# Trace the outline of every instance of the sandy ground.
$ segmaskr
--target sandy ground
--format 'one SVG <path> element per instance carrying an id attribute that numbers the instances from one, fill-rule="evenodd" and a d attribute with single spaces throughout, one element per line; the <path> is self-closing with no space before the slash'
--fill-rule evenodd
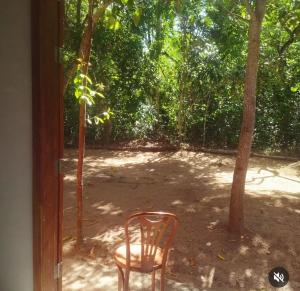
<path id="1" fill-rule="evenodd" d="M 63 291 L 76 290 L 90 291 L 95 290 L 104 291 L 117 290 L 117 272 L 112 259 L 113 248 L 124 240 L 123 224 L 127 215 L 137 210 L 168 211 L 175 213 L 180 218 L 181 224 L 175 239 L 170 257 L 167 280 L 167 290 L 273 290 L 267 279 L 269 271 L 276 266 L 283 266 L 289 271 L 290 281 L 282 290 L 300 291 L 300 163 L 280 162 L 268 159 L 252 158 L 247 177 L 245 204 L 245 224 L 248 230 L 241 238 L 231 237 L 226 230 L 230 190 L 234 161 L 233 157 L 183 151 L 163 153 L 93 150 L 87 151 L 85 163 L 84 220 L 83 224 L 85 241 L 81 252 L 74 251 L 75 223 L 75 212 L 76 152 L 69 150 L 66 154 L 64 209 L 64 252 Z M 149 290 L 150 276 L 132 273 L 131 278 L 131 290 Z M 157 276 L 157 286 L 159 286 L 159 276 Z"/>

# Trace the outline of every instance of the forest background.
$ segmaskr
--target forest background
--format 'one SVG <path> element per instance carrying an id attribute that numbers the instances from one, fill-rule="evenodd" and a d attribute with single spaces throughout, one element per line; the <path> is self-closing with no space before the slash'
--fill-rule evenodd
<path id="1" fill-rule="evenodd" d="M 95 146 L 106 145 L 110 143 L 138 139 L 162 140 L 172 144 L 186 143 L 210 148 L 237 149 L 242 117 L 244 80 L 247 52 L 247 36 L 249 21 L 245 6 L 240 1 L 214 0 L 191 1 L 177 0 L 173 1 L 157 0 L 114 0 L 106 5 L 94 31 L 90 62 L 89 75 L 95 83 L 103 84 L 103 98 L 95 99 L 96 104 L 87 108 L 88 118 L 112 110 L 110 118 L 103 121 L 103 127 L 91 122 L 87 122 L 86 143 Z M 261 35 L 261 50 L 257 89 L 256 123 L 253 144 L 253 150 L 260 152 L 300 155 L 300 1 L 294 0 L 269 1 Z M 64 61 L 67 72 L 74 66 L 87 22 L 88 1 L 80 0 L 65 0 L 65 32 Z M 70 80 L 65 93 L 65 144 L 71 146 L 76 146 L 78 140 L 79 106 L 74 94 L 76 85 Z"/>

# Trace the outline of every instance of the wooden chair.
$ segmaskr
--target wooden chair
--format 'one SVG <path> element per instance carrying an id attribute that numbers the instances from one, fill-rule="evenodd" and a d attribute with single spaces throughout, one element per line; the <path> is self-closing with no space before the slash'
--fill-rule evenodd
<path id="1" fill-rule="evenodd" d="M 161 278 L 160 287 L 161 291 L 165 291 L 165 269 L 171 244 L 174 237 L 179 223 L 178 218 L 174 214 L 162 212 L 142 212 L 131 215 L 127 220 L 125 224 L 125 244 L 119 246 L 114 253 L 114 259 L 118 269 L 118 290 L 129 291 L 129 279 L 130 271 L 145 273 L 152 273 L 152 291 L 155 290 L 155 271 L 161 269 Z M 129 233 L 129 226 L 138 225 L 140 229 L 140 242 L 132 242 L 132 234 Z"/>

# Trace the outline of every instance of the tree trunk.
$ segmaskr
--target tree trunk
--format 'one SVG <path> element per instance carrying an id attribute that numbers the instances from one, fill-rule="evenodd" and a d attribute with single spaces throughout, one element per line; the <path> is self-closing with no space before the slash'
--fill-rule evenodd
<path id="1" fill-rule="evenodd" d="M 104 129 L 103 140 L 105 145 L 109 145 L 111 140 L 112 128 L 113 125 L 111 119 L 109 119 L 105 121 L 104 125 Z"/>
<path id="2" fill-rule="evenodd" d="M 189 62 L 188 58 L 188 54 L 190 43 L 188 39 L 188 18 L 186 15 L 181 18 L 180 28 L 181 26 L 181 46 L 182 60 L 179 84 L 179 108 L 177 118 L 177 131 L 180 143 L 186 135 L 186 120 L 188 107 L 186 103 L 188 99 L 190 86 L 188 83 L 188 62 Z"/>
<path id="3" fill-rule="evenodd" d="M 85 27 L 81 41 L 79 50 L 78 54 L 78 58 L 80 58 L 84 60 L 85 56 L 87 53 L 87 45 L 92 37 L 93 33 L 94 33 L 95 27 L 99 20 L 103 17 L 107 7 L 112 3 L 112 0 L 108 0 L 101 4 L 97 9 L 92 16 L 89 15 L 90 11 L 88 13 L 88 19 L 91 19 L 91 24 L 89 24 L 89 20 L 88 21 L 88 25 Z M 70 80 L 74 75 L 76 73 L 77 65 L 77 61 L 75 60 L 65 74 L 64 78 L 63 89 L 63 93 L 65 94 L 67 88 Z M 93 13 L 93 11 L 90 12 Z"/>
<path id="4" fill-rule="evenodd" d="M 202 147 L 205 147 L 206 143 L 206 126 L 208 114 L 208 111 L 210 99 L 210 95 L 209 94 L 207 100 L 206 105 L 204 117 L 203 127 L 202 142 Z"/>
<path id="5" fill-rule="evenodd" d="M 77 27 L 80 27 L 81 25 L 81 8 L 82 0 L 77 0 L 76 11 L 76 23 Z"/>
<path id="6" fill-rule="evenodd" d="M 84 102 L 80 104 L 79 136 L 78 149 L 78 153 L 77 176 L 77 187 L 76 191 L 77 205 L 77 245 L 81 245 L 83 238 L 82 226 L 83 206 L 83 165 L 85 145 L 85 131 L 86 121 L 85 123 L 86 115 L 86 106 L 85 102 Z"/>
<path id="7" fill-rule="evenodd" d="M 86 103 L 82 100 L 80 104 L 79 125 L 79 130 L 78 153 L 77 176 L 77 187 L 76 191 L 77 205 L 77 244 L 78 246 L 82 243 L 83 239 L 82 225 L 83 207 L 83 167 L 85 144 L 85 138 L 86 116 Z M 93 13 L 93 0 L 90 0 L 89 5 L 88 22 L 86 32 L 87 36 L 83 39 L 85 40 L 82 46 L 81 51 L 82 54 L 81 57 L 83 61 L 83 74 L 87 76 L 88 70 L 88 65 L 90 57 L 91 48 L 92 42 L 92 33 L 93 19 L 92 21 Z M 84 83 L 87 83 L 86 79 L 84 79 Z M 82 84 L 85 86 L 88 84 Z"/>
<path id="8" fill-rule="evenodd" d="M 256 99 L 256 91 L 257 75 L 259 59 L 260 35 L 262 22 L 265 12 L 266 0 L 257 1 L 255 10 L 251 9 L 250 2 L 246 2 L 248 11 L 251 16 L 248 37 L 248 52 L 245 78 L 244 97 L 244 102 L 243 117 L 239 141 L 237 157 L 234 172 L 231 194 L 229 220 L 229 231 L 233 233 L 240 234 L 243 232 L 244 226 L 244 212 L 243 203 L 245 187 L 245 183 L 249 159 L 251 151 L 252 141 L 255 123 Z"/>

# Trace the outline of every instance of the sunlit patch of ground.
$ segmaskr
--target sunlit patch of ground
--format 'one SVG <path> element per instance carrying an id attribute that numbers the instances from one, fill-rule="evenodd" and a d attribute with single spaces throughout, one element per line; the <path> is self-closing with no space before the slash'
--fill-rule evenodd
<path id="1" fill-rule="evenodd" d="M 300 199 L 299 187 L 300 179 L 299 177 L 290 175 L 282 174 L 278 171 L 268 168 L 252 167 L 247 173 L 247 182 L 246 191 L 255 193 L 261 195 L 267 194 L 272 195 L 272 190 L 283 192 L 292 193 L 297 195 L 296 199 Z M 223 184 L 227 183 L 231 184 L 233 175 L 231 171 L 229 172 L 222 172 L 216 173 L 215 177 L 217 181 Z"/>
<path id="2" fill-rule="evenodd" d="M 245 221 L 248 231 L 239 239 L 228 235 L 226 228 L 228 214 L 229 196 L 234 164 L 234 158 L 208 154 L 183 151 L 158 153 L 88 150 L 85 162 L 84 218 L 83 222 L 85 242 L 80 252 L 74 250 L 76 211 L 75 185 L 76 177 L 76 151 L 66 151 L 67 166 L 65 172 L 64 225 L 64 261 L 63 290 L 106 291 L 117 290 L 117 273 L 112 257 L 114 248 L 124 240 L 123 224 L 128 214 L 138 210 L 169 211 L 177 214 L 181 223 L 171 254 L 167 275 L 167 290 L 273 290 L 267 280 L 268 272 L 275 266 L 283 266 L 290 272 L 290 282 L 283 290 L 295 291 L 300 289 L 300 170 L 299 163 L 281 162 L 265 159 L 252 159 L 248 170 L 245 203 Z M 131 273 L 131 290 L 150 290 L 150 276 Z M 159 287 L 159 273 L 156 280 Z"/>

